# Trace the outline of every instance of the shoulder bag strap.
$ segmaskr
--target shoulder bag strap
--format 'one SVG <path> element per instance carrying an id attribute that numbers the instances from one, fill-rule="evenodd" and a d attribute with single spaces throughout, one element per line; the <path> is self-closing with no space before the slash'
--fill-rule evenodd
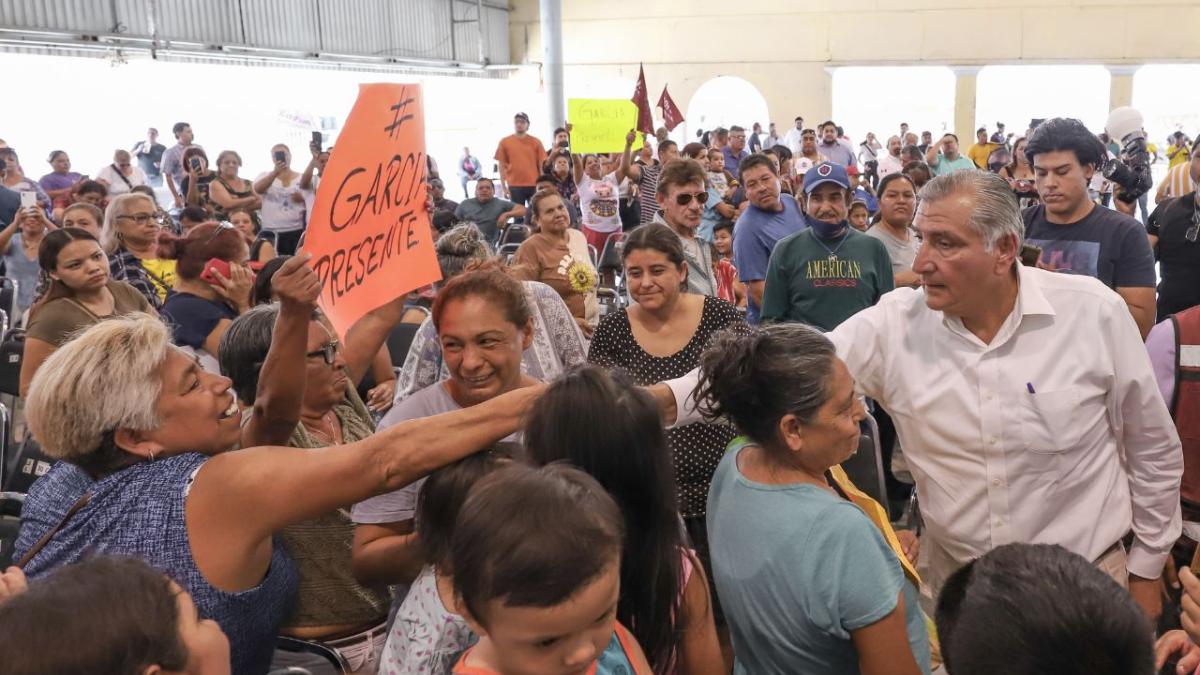
<path id="1" fill-rule="evenodd" d="M 83 494 L 70 508 L 59 523 L 45 534 L 32 546 L 30 550 L 15 563 L 15 566 L 23 569 L 52 539 L 70 520 L 75 515 L 87 505 L 92 495 L 90 491 Z"/>
<path id="2" fill-rule="evenodd" d="M 122 172 L 119 167 L 118 168 L 115 163 L 109 166 L 113 169 L 117 176 L 126 184 L 129 189 L 133 189 L 133 186 L 129 179 Z"/>

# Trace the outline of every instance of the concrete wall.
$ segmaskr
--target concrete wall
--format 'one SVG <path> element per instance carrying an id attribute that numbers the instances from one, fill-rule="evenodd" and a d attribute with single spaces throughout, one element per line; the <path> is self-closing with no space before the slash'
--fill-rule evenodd
<path id="1" fill-rule="evenodd" d="M 773 119 L 786 129 L 796 113 L 813 123 L 832 114 L 832 67 L 855 65 L 948 65 L 958 67 L 955 128 L 970 137 L 974 122 L 974 81 L 979 66 L 1006 63 L 1100 63 L 1113 66 L 1112 102 L 1126 105 L 1132 89 L 1132 64 L 1200 61 L 1200 39 L 1192 28 L 1200 25 L 1200 2 L 1190 0 L 1014 0 L 1001 7 L 991 0 L 563 0 L 564 77 L 569 86 L 573 78 L 606 77 L 636 78 L 638 63 L 643 63 L 650 83 L 666 83 L 683 111 L 698 87 L 713 77 L 730 74 L 750 81 L 763 93 Z M 511 0 L 510 45 L 513 63 L 539 63 L 542 59 L 537 0 Z"/>

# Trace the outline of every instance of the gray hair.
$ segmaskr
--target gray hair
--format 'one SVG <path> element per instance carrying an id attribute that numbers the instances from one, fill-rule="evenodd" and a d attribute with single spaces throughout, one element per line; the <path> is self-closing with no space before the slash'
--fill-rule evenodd
<path id="1" fill-rule="evenodd" d="M 474 262 L 483 262 L 493 257 L 493 252 L 482 233 L 474 223 L 466 222 L 456 225 L 439 236 L 436 242 L 436 252 L 443 282 L 463 272 Z"/>
<path id="2" fill-rule="evenodd" d="M 171 348 L 171 331 L 159 317 L 139 312 L 102 321 L 87 328 L 50 355 L 37 371 L 30 384 L 25 409 L 28 426 L 44 452 L 52 458 L 69 461 L 94 474 L 102 474 L 119 466 L 124 453 L 113 444 L 112 433 L 121 428 L 148 432 L 161 424 L 155 410 L 161 391 L 160 370 Z"/>
<path id="3" fill-rule="evenodd" d="M 985 250 L 990 253 L 994 251 L 996 243 L 1010 235 L 1016 235 L 1019 248 L 1024 236 L 1024 225 L 1018 203 L 1010 185 L 998 175 L 979 170 L 962 170 L 939 176 L 926 183 L 919 192 L 919 199 L 924 202 L 936 202 L 960 195 L 972 197 L 972 208 L 968 224 L 983 240 Z"/>
<path id="4" fill-rule="evenodd" d="M 255 403 L 260 371 L 270 349 L 275 323 L 279 310 L 278 304 L 272 303 L 257 306 L 237 317 L 228 327 L 219 342 L 218 358 L 221 374 L 231 379 L 234 392 L 242 403 L 250 406 Z"/>
<path id="5" fill-rule="evenodd" d="M 777 438 L 779 422 L 785 415 L 792 414 L 803 424 L 810 424 L 829 397 L 829 383 L 836 355 L 833 344 L 818 330 L 801 323 L 770 324 L 750 334 L 726 331 L 719 334 L 702 355 L 700 381 L 694 394 L 702 414 L 711 419 L 727 417 L 745 434 L 768 450 L 772 449 Z"/>
<path id="6" fill-rule="evenodd" d="M 107 254 L 111 256 L 116 252 L 120 245 L 119 235 L 116 229 L 116 218 L 120 215 L 124 215 L 129 203 L 135 200 L 145 200 L 151 204 L 153 210 L 157 211 L 157 205 L 151 197 L 141 193 L 131 192 L 116 196 L 108 205 L 104 215 L 104 220 L 101 232 L 100 242 L 102 247 Z"/>

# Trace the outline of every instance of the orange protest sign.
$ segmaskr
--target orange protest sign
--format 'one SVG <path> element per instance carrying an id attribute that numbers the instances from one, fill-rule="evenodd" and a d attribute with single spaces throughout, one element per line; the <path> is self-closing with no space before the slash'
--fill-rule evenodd
<path id="1" fill-rule="evenodd" d="M 426 158 L 421 84 L 363 84 L 320 181 L 305 237 L 304 250 L 313 255 L 311 263 L 322 284 L 320 306 L 343 337 L 354 322 L 368 312 L 412 290 L 440 279 L 429 215 L 426 208 Z"/>

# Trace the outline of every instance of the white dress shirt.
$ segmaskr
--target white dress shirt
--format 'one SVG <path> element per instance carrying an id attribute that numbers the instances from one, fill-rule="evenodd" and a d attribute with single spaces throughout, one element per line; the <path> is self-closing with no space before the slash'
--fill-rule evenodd
<path id="1" fill-rule="evenodd" d="M 132 167 L 131 175 L 125 177 L 124 181 L 119 171 L 111 164 L 104 167 L 96 173 L 95 180 L 106 182 L 108 195 L 112 197 L 130 192 L 134 186 L 146 185 L 146 177 L 142 169 L 136 163 Z"/>
<path id="2" fill-rule="evenodd" d="M 896 173 L 901 171 L 903 167 L 902 162 L 899 158 L 885 152 L 879 156 L 878 163 L 878 176 L 882 178 L 892 173 Z"/>
<path id="3" fill-rule="evenodd" d="M 784 145 L 795 155 L 800 154 L 802 141 L 802 130 L 792 127 L 783 138 Z"/>
<path id="4" fill-rule="evenodd" d="M 1020 265 L 1017 304 L 991 343 L 986 345 L 964 327 L 960 319 L 927 308 L 923 290 L 898 288 L 827 334 L 864 394 L 882 403 L 894 420 L 917 489 L 928 532 L 956 561 L 964 564 L 997 546 L 1012 542 L 1059 544 L 1094 561 L 1132 528 L 1135 536 L 1126 564 L 1131 574 L 1156 579 L 1181 529 L 1179 487 L 1183 465 L 1181 442 L 1160 394 L 1140 335 L 1121 297 L 1091 277 L 1057 274 Z M 671 381 L 683 424 L 698 418 L 688 399 L 696 379 Z"/>

